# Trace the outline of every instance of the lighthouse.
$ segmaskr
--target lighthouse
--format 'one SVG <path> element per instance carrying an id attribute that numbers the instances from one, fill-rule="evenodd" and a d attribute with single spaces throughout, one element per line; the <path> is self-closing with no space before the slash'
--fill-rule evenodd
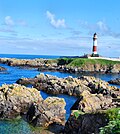
<path id="1" fill-rule="evenodd" d="M 98 34 L 94 33 L 93 38 L 93 45 L 92 56 L 94 57 L 98 57 L 99 56 L 97 52 L 97 35 Z"/>

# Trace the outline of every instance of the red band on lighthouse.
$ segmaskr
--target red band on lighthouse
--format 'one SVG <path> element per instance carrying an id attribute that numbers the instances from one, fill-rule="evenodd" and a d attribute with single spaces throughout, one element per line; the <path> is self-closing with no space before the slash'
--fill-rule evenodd
<path id="1" fill-rule="evenodd" d="M 93 52 L 97 52 L 97 46 L 93 46 Z"/>

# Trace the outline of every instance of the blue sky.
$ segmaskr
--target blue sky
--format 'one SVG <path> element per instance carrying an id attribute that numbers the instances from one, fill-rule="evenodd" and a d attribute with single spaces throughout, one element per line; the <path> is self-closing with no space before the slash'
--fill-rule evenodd
<path id="1" fill-rule="evenodd" d="M 120 57 L 120 14 L 119 16 L 120 10 L 119 6 L 120 4 L 120 0 L 0 0 L 0 53 L 25 54 L 50 55 L 81 55 L 85 53 L 91 53 L 92 49 L 92 43 L 93 45 L 92 38 L 95 31 L 98 35 L 98 54 L 109 57 Z"/>

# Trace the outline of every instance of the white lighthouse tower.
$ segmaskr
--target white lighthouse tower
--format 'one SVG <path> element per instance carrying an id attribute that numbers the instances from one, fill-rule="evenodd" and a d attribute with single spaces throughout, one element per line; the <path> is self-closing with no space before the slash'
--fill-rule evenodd
<path id="1" fill-rule="evenodd" d="M 94 33 L 93 40 L 93 45 L 92 56 L 94 57 L 98 57 L 99 56 L 97 52 L 97 35 L 98 34 Z"/>

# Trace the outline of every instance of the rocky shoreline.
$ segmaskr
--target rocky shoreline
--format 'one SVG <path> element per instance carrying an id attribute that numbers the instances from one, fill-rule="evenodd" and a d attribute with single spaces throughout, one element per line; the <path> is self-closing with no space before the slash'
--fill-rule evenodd
<path id="1" fill-rule="evenodd" d="M 41 84 L 35 88 L 29 88 L 17 84 L 7 85 L 3 85 L 0 89 L 0 119 L 13 119 L 20 116 L 29 123 L 35 126 L 48 128 L 49 127 L 56 124 L 56 127 L 62 126 L 62 128 L 57 131 L 56 134 L 79 134 L 89 134 L 93 133 L 97 134 L 100 132 L 100 128 L 105 126 L 111 121 L 107 115 L 109 110 L 115 109 L 115 111 L 119 109 L 120 105 L 120 89 L 113 86 L 109 86 L 108 83 L 94 77 L 83 76 L 78 78 L 66 77 L 68 78 L 59 78 L 54 76 L 41 74 L 32 79 L 26 78 L 18 80 L 18 83 L 25 84 L 32 84 L 33 86 Z M 66 104 L 64 100 L 57 97 L 49 97 L 44 100 L 41 96 L 39 90 L 43 90 L 48 93 L 53 94 L 59 94 L 61 93 L 76 96 L 78 97 L 78 99 L 71 108 L 71 114 L 69 118 L 65 124 L 65 106 Z M 59 89 L 58 87 L 59 84 Z M 91 123 L 92 120 L 92 125 Z"/>
<path id="2" fill-rule="evenodd" d="M 116 110 L 118 115 L 120 111 L 120 89 L 116 87 L 108 85 L 110 84 L 97 78 L 88 76 L 84 76 L 76 78 L 69 77 L 65 78 L 59 78 L 54 76 L 41 74 L 36 76 L 36 77 L 31 79 L 27 78 L 20 79 L 17 81 L 19 84 L 23 84 L 28 85 L 26 84 L 31 84 L 36 88 L 39 90 L 43 90 L 48 93 L 51 94 L 66 94 L 79 97 L 78 98 L 78 99 L 71 108 L 71 114 L 65 125 L 63 132 L 65 134 L 90 134 L 92 133 L 99 134 L 101 128 L 106 126 L 111 120 L 109 116 L 108 117 L 108 113 L 112 111 L 113 112 L 112 114 L 116 116 Z M 120 121 L 120 118 L 116 117 L 119 121 Z"/>
<path id="3" fill-rule="evenodd" d="M 83 74 L 94 73 L 114 73 L 112 74 L 116 73 L 120 73 L 120 63 L 106 65 L 101 63 L 92 64 L 92 63 L 88 65 L 87 62 L 85 65 L 77 66 L 79 67 L 75 66 L 70 66 L 66 65 L 70 62 L 66 63 L 63 63 L 65 62 L 61 60 L 63 59 L 23 59 L 7 58 L 0 58 L 0 63 L 6 64 L 10 66 L 14 66 L 32 68 L 38 68 L 38 71 L 57 71 L 71 73 L 79 73 Z"/>
<path id="4" fill-rule="evenodd" d="M 99 134 L 104 127 L 109 125 L 111 122 L 115 121 L 118 127 L 116 120 L 120 123 L 120 89 L 114 86 L 110 86 L 108 82 L 103 81 L 97 78 L 90 76 L 83 76 L 76 78 L 70 76 L 65 78 L 59 78 L 55 76 L 49 75 L 45 75 L 42 73 L 32 78 L 22 78 L 16 81 L 17 84 L 7 85 L 2 85 L 0 88 L 0 119 L 14 119 L 19 116 L 23 119 L 30 124 L 34 126 L 43 127 L 47 129 L 50 127 L 56 128 L 55 134 L 93 134 L 91 133 Z M 0 63 L 6 64 L 10 66 L 29 67 L 36 68 L 40 71 L 47 71 L 45 70 L 54 71 L 59 71 L 72 73 L 91 72 L 96 73 L 94 72 L 105 73 L 119 73 L 120 69 L 119 63 L 111 66 L 106 66 L 94 65 L 84 66 L 84 68 L 76 67 L 69 67 L 65 65 L 61 65 L 55 60 L 35 59 L 31 60 L 3 58 L 1 58 Z M 65 94 L 72 96 L 76 96 L 78 99 L 70 109 L 71 113 L 69 118 L 66 122 L 65 117 L 65 104 L 66 106 L 65 100 L 57 97 L 50 97 L 43 99 L 40 94 L 40 89 L 47 93 L 52 95 Z M 24 87 L 32 84 L 33 88 Z"/>

